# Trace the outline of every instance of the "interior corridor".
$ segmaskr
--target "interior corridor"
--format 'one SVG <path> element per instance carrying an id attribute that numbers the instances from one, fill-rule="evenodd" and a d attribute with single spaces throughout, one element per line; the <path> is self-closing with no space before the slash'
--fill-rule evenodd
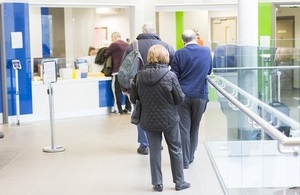
<path id="1" fill-rule="evenodd" d="M 0 127 L 5 134 L 4 138 L 0 140 L 0 194 L 7 195 L 75 195 L 123 194 L 138 195 L 155 193 L 152 188 L 150 174 L 149 157 L 137 154 L 136 150 L 138 146 L 136 127 L 130 123 L 130 115 L 102 115 L 98 116 L 54 120 L 54 146 L 62 145 L 66 148 L 64 152 L 49 153 L 43 152 L 43 147 L 51 146 L 51 123 L 47 121 L 30 123 L 24 123 L 20 120 L 20 125 L 1 125 Z M 179 192 L 175 191 L 172 181 L 169 159 L 166 143 L 164 141 L 163 159 L 162 163 L 164 180 L 164 191 L 160 194 L 222 195 L 223 193 L 206 151 L 203 141 L 205 137 L 203 129 L 200 135 L 200 141 L 194 162 L 185 173 L 185 180 L 191 183 L 191 188 Z M 201 128 L 205 128 L 206 119 L 204 115 Z M 207 113 L 215 111 L 207 109 Z"/>

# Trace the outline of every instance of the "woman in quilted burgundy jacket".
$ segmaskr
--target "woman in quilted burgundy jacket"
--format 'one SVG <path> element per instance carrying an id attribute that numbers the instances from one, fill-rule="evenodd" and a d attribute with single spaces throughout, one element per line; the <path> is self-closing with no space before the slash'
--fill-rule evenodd
<path id="1" fill-rule="evenodd" d="M 147 59 L 147 63 L 142 70 L 138 72 L 135 83 L 132 87 L 130 97 L 131 101 L 135 104 L 137 99 L 141 101 L 141 108 L 140 125 L 146 132 L 149 144 L 150 154 L 150 161 L 152 184 L 155 191 L 163 191 L 163 180 L 161 168 L 161 147 L 162 135 L 164 135 L 168 147 L 171 163 L 171 168 L 173 177 L 173 181 L 175 184 L 175 190 L 179 191 L 190 187 L 190 183 L 185 182 L 184 178 L 181 142 L 179 127 L 179 117 L 177 109 L 177 106 L 183 102 L 185 96 L 181 89 L 179 82 L 175 73 L 169 71 L 168 62 L 169 64 L 169 54 L 165 47 L 159 44 L 156 44 L 149 48 Z"/>

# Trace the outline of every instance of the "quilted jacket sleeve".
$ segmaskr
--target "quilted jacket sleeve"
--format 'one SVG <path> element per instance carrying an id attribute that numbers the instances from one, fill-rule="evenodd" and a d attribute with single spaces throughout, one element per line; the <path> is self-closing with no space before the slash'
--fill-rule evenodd
<path id="1" fill-rule="evenodd" d="M 172 91 L 171 91 L 173 98 L 174 104 L 177 105 L 181 104 L 184 100 L 185 96 L 185 94 L 183 93 L 178 80 L 177 75 L 176 77 L 175 73 L 171 72 L 172 74 L 172 81 L 173 79 L 172 86 L 173 84 L 172 89 Z"/>

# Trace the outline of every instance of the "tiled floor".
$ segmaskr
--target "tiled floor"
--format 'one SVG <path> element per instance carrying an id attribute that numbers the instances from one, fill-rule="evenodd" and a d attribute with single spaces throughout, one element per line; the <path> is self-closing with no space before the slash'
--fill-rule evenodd
<path id="1" fill-rule="evenodd" d="M 156 193 L 152 189 L 148 156 L 140 155 L 136 153 L 137 145 L 137 138 L 136 127 L 130 123 L 130 115 L 115 116 L 107 115 L 80 118 L 64 119 L 55 120 L 54 127 L 54 131 L 55 145 L 63 145 L 66 151 L 62 152 L 50 153 L 43 152 L 43 147 L 51 146 L 51 130 L 49 121 L 29 123 L 21 123 L 19 126 L 15 125 L 0 125 L 0 129 L 5 133 L 4 139 L 0 139 L 0 195 L 98 195 L 102 194 L 107 195 L 122 194 L 139 195 Z M 161 194 L 222 195 L 223 193 L 209 159 L 204 145 L 202 141 L 205 136 L 202 132 L 201 138 L 194 162 L 189 169 L 184 171 L 186 180 L 191 183 L 191 188 L 182 191 L 176 192 L 172 180 L 169 159 L 166 145 L 163 141 L 163 162 L 164 190 Z M 205 125 L 205 117 L 202 125 Z"/>

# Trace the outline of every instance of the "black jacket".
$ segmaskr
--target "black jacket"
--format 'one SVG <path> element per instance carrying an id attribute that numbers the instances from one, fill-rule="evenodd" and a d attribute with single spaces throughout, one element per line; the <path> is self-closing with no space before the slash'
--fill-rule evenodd
<path id="1" fill-rule="evenodd" d="M 166 131 L 171 128 L 175 126 L 179 121 L 179 117 L 176 105 L 182 104 L 185 96 L 180 87 L 179 82 L 175 73 L 169 71 L 168 65 L 157 64 L 153 65 L 146 65 L 143 69 L 138 72 L 135 83 L 132 87 L 130 94 L 130 99 L 134 104 L 138 98 L 140 100 L 142 105 L 140 123 L 141 127 L 146 131 Z"/>
<path id="2" fill-rule="evenodd" d="M 104 55 L 108 47 L 103 47 L 99 49 L 95 58 L 95 59 L 94 63 L 99 65 L 103 65 L 103 67 L 101 71 L 105 76 L 111 76 L 112 70 L 112 57 L 110 56 L 109 55 L 106 59 L 105 55 Z"/>
<path id="3" fill-rule="evenodd" d="M 138 40 L 138 46 L 139 52 L 140 52 L 144 62 L 146 65 L 148 51 L 150 47 L 156 44 L 160 44 L 164 46 L 168 51 L 169 52 L 170 60 L 169 64 L 171 64 L 172 59 L 175 52 L 175 50 L 168 44 L 162 41 L 158 36 L 159 35 L 148 33 L 141 33 L 143 34 L 139 34 L 136 39 Z M 133 49 L 133 44 L 130 44 L 123 56 L 123 60 L 124 59 L 126 55 L 130 53 Z"/>
<path id="4" fill-rule="evenodd" d="M 158 35 L 150 33 L 141 33 L 143 34 L 139 34 L 136 39 L 138 40 L 138 48 L 143 60 L 146 65 L 147 61 L 147 57 L 148 51 L 150 47 L 156 44 L 160 44 L 162 45 L 168 50 L 169 54 L 170 61 L 169 64 L 170 65 L 174 55 L 175 51 L 173 48 L 173 47 L 166 43 L 161 40 Z M 123 61 L 126 56 L 132 51 L 133 51 L 133 43 L 131 43 L 128 47 L 126 51 L 124 52 L 122 60 Z M 131 90 L 129 89 L 125 89 L 122 85 L 121 87 L 122 91 L 127 92 Z M 139 66 L 139 70 L 140 70 L 142 66 Z"/>

